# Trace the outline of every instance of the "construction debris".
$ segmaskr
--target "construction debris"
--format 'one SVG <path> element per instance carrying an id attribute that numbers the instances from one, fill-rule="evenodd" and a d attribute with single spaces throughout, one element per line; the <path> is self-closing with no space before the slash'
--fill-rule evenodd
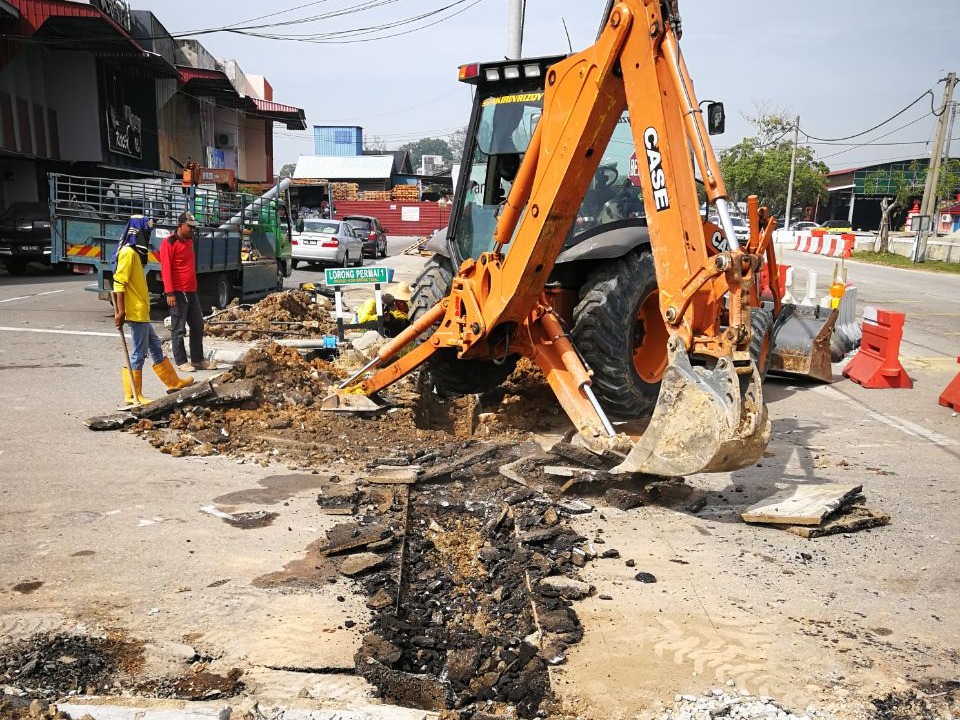
<path id="1" fill-rule="evenodd" d="M 824 518 L 841 508 L 852 504 L 854 498 L 862 492 L 862 485 L 842 484 L 805 484 L 790 487 L 746 509 L 741 515 L 744 522 L 798 525 L 817 525 L 823 522 Z"/>
<path id="2" fill-rule="evenodd" d="M 328 310 L 316 302 L 314 294 L 298 289 L 270 294 L 253 306 L 241 305 L 236 299 L 224 310 L 210 317 L 205 324 L 205 334 L 226 339 L 249 341 L 268 339 L 274 337 L 293 337 L 312 338 L 335 333 L 337 328 Z"/>
<path id="3" fill-rule="evenodd" d="M 828 518 L 818 526 L 790 525 L 783 527 L 786 531 L 810 539 L 834 534 L 847 533 L 888 524 L 891 518 L 888 514 L 880 512 L 858 505 L 854 505 L 848 508 L 844 508 Z"/>

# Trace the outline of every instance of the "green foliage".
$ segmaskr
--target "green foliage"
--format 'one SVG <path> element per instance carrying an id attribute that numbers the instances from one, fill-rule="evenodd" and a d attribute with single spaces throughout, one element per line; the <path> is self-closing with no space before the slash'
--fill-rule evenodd
<path id="1" fill-rule="evenodd" d="M 296 165 L 293 163 L 287 163 L 282 166 L 279 172 L 279 177 L 292 177 L 295 170 Z"/>
<path id="2" fill-rule="evenodd" d="M 864 193 L 868 195 L 883 195 L 889 197 L 899 206 L 905 206 L 912 198 L 922 196 L 927 169 L 914 162 L 905 170 L 896 169 L 876 170 L 868 172 L 864 179 Z"/>
<path id="3" fill-rule="evenodd" d="M 730 198 L 737 202 L 746 202 L 748 195 L 757 195 L 761 205 L 766 205 L 775 216 L 785 211 L 793 145 L 792 136 L 793 120 L 781 114 L 763 116 L 751 120 L 757 129 L 757 134 L 720 153 L 720 165 Z M 795 208 L 816 203 L 817 197 L 826 197 L 826 180 L 829 169 L 823 162 L 816 160 L 811 149 L 802 145 L 797 147 L 797 155 L 792 203 Z"/>
<path id="4" fill-rule="evenodd" d="M 463 128 L 452 133 L 448 138 L 448 143 L 451 153 L 453 162 L 457 164 L 461 160 L 466 139 L 466 128 Z"/>
<path id="5" fill-rule="evenodd" d="M 905 268 L 956 274 L 960 274 L 960 263 L 941 261 L 927 260 L 921 264 L 915 263 L 911 258 L 899 255 L 887 253 L 880 253 L 860 250 L 852 253 L 853 259 L 870 263 L 894 267 Z"/>
<path id="6" fill-rule="evenodd" d="M 445 163 L 450 164 L 460 160 L 459 155 L 455 160 L 449 144 L 446 140 L 438 138 L 423 138 L 415 142 L 405 144 L 398 149 L 402 150 L 406 150 L 410 152 L 411 159 L 414 169 L 420 166 L 423 155 L 438 155 L 442 157 Z"/>

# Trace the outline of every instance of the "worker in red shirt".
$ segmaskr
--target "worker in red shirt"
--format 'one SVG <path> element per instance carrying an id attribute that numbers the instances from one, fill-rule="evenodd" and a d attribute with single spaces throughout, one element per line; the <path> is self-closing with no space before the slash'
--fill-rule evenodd
<path id="1" fill-rule="evenodd" d="M 171 323 L 171 342 L 174 361 L 183 372 L 214 369 L 215 365 L 205 359 L 203 346 L 204 321 L 197 290 L 196 262 L 193 243 L 194 229 L 198 224 L 193 214 L 189 211 L 179 214 L 177 230 L 161 243 L 160 252 L 161 273 L 167 305 L 170 309 Z M 190 330 L 190 355 L 188 360 L 184 343 L 184 336 L 188 325 Z"/>

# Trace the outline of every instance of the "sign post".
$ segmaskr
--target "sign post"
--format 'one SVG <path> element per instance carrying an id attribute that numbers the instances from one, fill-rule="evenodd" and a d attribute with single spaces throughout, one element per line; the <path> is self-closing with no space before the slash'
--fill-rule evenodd
<path id="1" fill-rule="evenodd" d="M 344 341 L 344 330 L 348 329 L 369 327 L 369 323 L 345 323 L 344 318 L 342 294 L 342 285 L 366 285 L 373 284 L 377 319 L 377 330 L 382 336 L 384 332 L 383 321 L 383 308 L 381 290 L 381 284 L 391 282 L 395 270 L 391 268 L 375 267 L 341 268 L 326 269 L 324 281 L 326 285 L 334 287 L 335 299 L 335 309 L 339 340 Z"/>

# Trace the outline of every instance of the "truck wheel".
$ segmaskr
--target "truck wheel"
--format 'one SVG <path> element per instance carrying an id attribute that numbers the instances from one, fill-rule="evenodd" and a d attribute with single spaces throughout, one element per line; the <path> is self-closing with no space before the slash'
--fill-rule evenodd
<path id="1" fill-rule="evenodd" d="M 284 270 L 284 264 L 281 262 L 277 262 L 277 278 L 276 291 L 282 291 L 284 287 L 284 280 L 286 276 Z"/>
<path id="2" fill-rule="evenodd" d="M 208 279 L 205 284 L 207 289 L 202 300 L 204 312 L 209 312 L 212 307 L 221 309 L 226 308 L 229 304 L 233 297 L 233 287 L 227 274 L 221 272 Z"/>
<path id="3" fill-rule="evenodd" d="M 444 348 L 433 354 L 420 371 L 425 374 L 429 385 L 435 388 L 438 394 L 445 397 L 483 392 L 497 387 L 505 381 L 515 368 L 518 359 L 516 355 L 508 356 L 502 365 L 482 360 L 461 360 L 457 358 L 456 351 L 450 348 Z M 414 322 L 448 294 L 452 283 L 453 271 L 450 260 L 440 255 L 434 255 L 416 281 L 410 304 L 410 322 Z M 422 335 L 420 341 L 425 341 L 433 333 L 432 329 Z"/>
<path id="4" fill-rule="evenodd" d="M 658 287 L 652 255 L 647 249 L 636 249 L 622 258 L 604 264 L 590 275 L 580 291 L 580 301 L 575 308 L 572 336 L 575 345 L 593 371 L 593 389 L 601 405 L 610 416 L 619 419 L 648 418 L 653 412 L 659 392 L 660 380 L 667 364 L 667 347 L 668 333 L 660 312 Z"/>
<path id="5" fill-rule="evenodd" d="M 292 259 L 291 262 L 291 266 L 292 270 L 296 270 L 298 268 L 299 264 L 300 261 L 296 259 Z"/>
<path id="6" fill-rule="evenodd" d="M 770 363 L 772 344 L 772 337 L 773 315 L 771 310 L 763 307 L 755 308 L 751 306 L 750 313 L 751 334 L 750 355 L 757 367 L 761 380 L 765 379 Z"/>

